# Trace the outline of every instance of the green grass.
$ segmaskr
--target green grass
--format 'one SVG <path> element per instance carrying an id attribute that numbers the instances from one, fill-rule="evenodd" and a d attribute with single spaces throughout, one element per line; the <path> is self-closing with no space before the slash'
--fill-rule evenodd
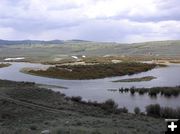
<path id="1" fill-rule="evenodd" d="M 131 62 L 121 62 L 123 63 L 111 64 L 104 64 L 86 65 L 70 65 L 72 66 L 65 65 L 57 66 L 48 68 L 47 70 L 35 70 L 23 71 L 30 74 L 31 74 L 48 77 L 64 79 L 93 79 L 109 77 L 127 75 L 131 75 L 133 74 L 142 72 L 147 71 L 156 67 L 156 65 L 154 64 L 150 64 Z"/>
<path id="2" fill-rule="evenodd" d="M 147 77 L 135 78 L 124 79 L 113 81 L 114 82 L 139 82 L 146 81 L 150 81 L 154 79 L 156 79 L 156 77 L 150 76 L 145 76 Z"/>

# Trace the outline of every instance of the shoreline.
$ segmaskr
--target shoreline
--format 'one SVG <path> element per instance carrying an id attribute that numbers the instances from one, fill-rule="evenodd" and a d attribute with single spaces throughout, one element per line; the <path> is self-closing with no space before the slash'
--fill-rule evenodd
<path id="1" fill-rule="evenodd" d="M 112 104 L 107 101 L 103 103 L 91 102 L 86 102 L 82 101 L 80 97 L 73 97 L 69 98 L 62 94 L 51 90 L 46 89 L 37 87 L 35 83 L 23 82 L 16 82 L 10 81 L 0 80 L 1 87 L 0 88 L 0 109 L 1 107 L 0 115 L 0 119 L 2 118 L 3 125 L 0 123 L 0 132 L 4 132 L 9 133 L 15 132 L 19 134 L 27 133 L 28 132 L 39 133 L 45 130 L 49 130 L 51 132 L 57 133 L 57 130 L 66 131 L 67 127 L 78 134 L 83 126 L 84 133 L 88 134 L 92 134 L 92 132 L 97 131 L 101 134 L 112 134 L 118 130 L 120 133 L 123 128 L 129 133 L 133 133 L 134 128 L 145 128 L 138 130 L 144 134 L 148 130 L 154 133 L 160 133 L 160 131 L 165 131 L 165 124 L 163 127 L 164 120 L 161 118 L 156 118 L 148 116 L 141 114 L 135 114 L 127 113 L 126 109 L 124 108 L 117 110 L 118 113 L 114 113 L 116 110 L 116 106 L 113 102 Z M 159 129 L 155 129 L 158 123 Z M 151 126 L 151 130 L 150 128 L 146 126 Z M 156 125 L 153 123 L 158 122 Z M 134 123 L 138 121 L 138 124 Z M 15 88 L 11 88 L 14 86 Z M 98 126 L 102 126 L 99 128 Z"/>

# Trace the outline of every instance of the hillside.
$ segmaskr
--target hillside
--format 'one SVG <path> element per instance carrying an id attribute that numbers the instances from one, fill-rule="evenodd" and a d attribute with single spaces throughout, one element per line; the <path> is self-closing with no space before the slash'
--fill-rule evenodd
<path id="1" fill-rule="evenodd" d="M 66 97 L 63 94 L 46 89 L 40 88 L 34 83 L 22 82 L 16 82 L 10 81 L 0 80 L 0 122 L 0 134 L 39 134 L 45 130 L 52 134 L 111 134 L 119 133 L 124 134 L 160 134 L 164 133 L 165 129 L 165 124 L 164 119 L 150 117 L 142 115 L 138 115 L 127 113 L 120 112 L 115 114 L 108 110 L 103 109 L 94 103 L 84 103 L 77 100 Z"/>
<path id="2" fill-rule="evenodd" d="M 90 57 L 91 56 L 118 56 L 122 57 L 126 56 L 135 57 L 142 57 L 163 58 L 170 58 L 175 59 L 180 58 L 180 41 L 159 41 L 140 43 L 125 44 L 106 42 L 96 42 L 77 40 L 59 41 L 61 40 L 47 41 L 2 41 L 1 39 L 0 44 L 0 60 L 1 60 L 5 57 L 24 57 L 29 61 L 58 61 L 63 59 L 67 59 L 74 55 L 78 56 L 85 55 Z M 12 45 L 7 45 L 10 44 Z"/>

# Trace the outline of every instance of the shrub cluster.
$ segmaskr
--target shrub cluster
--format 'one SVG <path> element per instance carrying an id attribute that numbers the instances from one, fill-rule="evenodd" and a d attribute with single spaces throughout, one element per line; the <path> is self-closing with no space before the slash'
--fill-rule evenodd
<path id="1" fill-rule="evenodd" d="M 80 102 L 82 101 L 82 97 L 78 96 L 75 96 L 71 97 L 72 102 L 73 101 Z"/>
<path id="2" fill-rule="evenodd" d="M 167 118 L 180 118 L 180 108 L 172 109 L 174 108 L 166 107 L 162 107 L 158 104 L 150 104 L 152 105 L 148 105 L 146 108 L 146 112 L 148 116 L 158 117 Z"/>
<path id="3" fill-rule="evenodd" d="M 93 101 L 88 101 L 88 102 L 81 100 L 83 99 L 79 96 L 75 97 L 75 96 L 71 97 L 66 97 L 66 100 L 70 100 L 73 101 L 87 105 L 92 106 L 99 107 L 105 111 L 109 113 L 119 114 L 122 113 L 128 113 L 128 109 L 126 107 L 120 108 L 118 108 L 118 104 L 117 103 L 116 104 L 114 100 L 110 99 L 109 99 L 102 103 L 98 103 L 97 101 L 91 102 Z"/>
<path id="4" fill-rule="evenodd" d="M 116 113 L 115 112 L 117 109 L 118 105 L 111 99 L 110 99 L 106 101 L 100 105 L 103 110 L 104 108 L 104 110 L 112 113 Z"/>
<path id="5" fill-rule="evenodd" d="M 167 97 L 175 96 L 175 97 L 179 95 L 180 93 L 180 86 L 175 86 L 177 87 L 161 87 L 145 88 L 136 88 L 132 87 L 130 88 L 121 88 L 120 87 L 119 92 L 123 93 L 124 92 L 130 92 L 132 94 L 136 93 L 136 92 L 140 94 L 138 95 L 144 95 L 146 93 L 150 96 L 157 96 L 159 94 L 164 96 Z"/>

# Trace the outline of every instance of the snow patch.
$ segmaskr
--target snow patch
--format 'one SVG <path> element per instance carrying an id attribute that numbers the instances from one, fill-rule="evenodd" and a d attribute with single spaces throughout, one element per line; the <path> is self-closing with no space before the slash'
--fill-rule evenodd
<path id="1" fill-rule="evenodd" d="M 71 56 L 72 58 L 77 59 L 79 58 L 76 56 Z"/>
<path id="2" fill-rule="evenodd" d="M 14 60 L 12 61 L 21 60 L 26 59 L 23 57 L 19 57 L 15 58 L 5 58 L 4 61 L 11 61 Z"/>

